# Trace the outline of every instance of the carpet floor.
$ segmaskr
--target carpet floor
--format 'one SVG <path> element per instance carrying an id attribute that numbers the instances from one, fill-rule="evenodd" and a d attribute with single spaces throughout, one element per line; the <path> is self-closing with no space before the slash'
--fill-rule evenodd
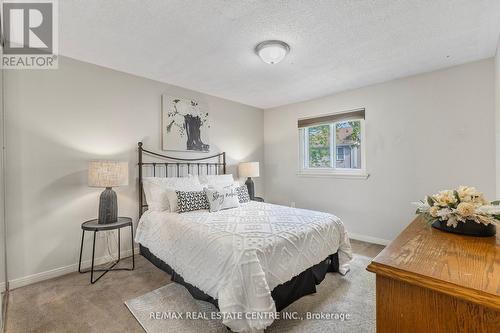
<path id="1" fill-rule="evenodd" d="M 138 255 L 136 259 L 136 269 L 132 271 L 124 271 L 110 272 L 95 284 L 89 284 L 89 274 L 72 273 L 9 291 L 6 309 L 5 332 L 10 333 L 24 332 L 37 333 L 53 332 L 90 333 L 121 333 L 125 332 L 138 333 L 145 332 L 141 326 L 124 304 L 124 301 L 132 299 L 171 283 L 170 276 L 153 265 L 143 257 Z M 354 254 L 373 258 L 382 250 L 384 246 L 359 241 L 351 240 Z M 330 278 L 340 278 L 339 274 L 328 274 L 326 280 L 317 288 L 321 290 Z M 125 267 L 130 265 L 130 257 L 122 262 Z M 321 298 L 323 294 L 319 293 L 313 297 Z"/>
<path id="2" fill-rule="evenodd" d="M 351 271 L 345 276 L 335 273 L 328 273 L 323 282 L 317 286 L 317 293 L 303 297 L 286 308 L 284 312 L 296 315 L 295 319 L 277 319 L 271 326 L 266 329 L 266 333 L 298 332 L 375 332 L 375 276 L 365 270 L 371 259 L 367 257 L 356 255 L 351 264 Z M 151 313 L 206 313 L 208 318 L 212 317 L 209 313 L 218 311 L 212 304 L 193 299 L 187 290 L 179 284 L 172 283 L 141 296 L 124 302 L 147 333 L 171 332 L 190 333 L 206 332 L 211 333 L 227 333 L 227 330 L 220 320 L 210 319 L 185 319 L 152 318 Z M 321 314 L 333 314 L 334 319 L 307 319 L 308 313 L 317 316 Z"/>

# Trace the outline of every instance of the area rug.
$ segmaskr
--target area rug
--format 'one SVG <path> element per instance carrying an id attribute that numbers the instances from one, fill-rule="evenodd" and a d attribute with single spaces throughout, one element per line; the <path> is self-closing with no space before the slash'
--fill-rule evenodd
<path id="1" fill-rule="evenodd" d="M 288 319 L 280 318 L 265 330 L 266 333 L 303 332 L 375 332 L 375 276 L 365 270 L 371 259 L 363 256 L 355 256 L 351 264 L 351 271 L 345 276 L 335 273 L 328 273 L 326 277 L 321 284 L 317 286 L 317 293 L 303 297 L 282 311 L 290 314 Z M 186 333 L 215 332 L 225 333 L 229 332 L 220 320 L 210 319 L 203 319 L 201 314 L 214 312 L 218 311 L 212 304 L 194 299 L 184 287 L 175 283 L 171 283 L 163 287 L 131 300 L 125 301 L 126 305 L 137 320 L 147 333 L 174 332 Z M 185 313 L 195 313 L 198 318 L 186 319 Z M 183 314 L 183 318 L 171 318 L 174 313 Z M 164 317 L 168 313 L 170 318 Z"/>

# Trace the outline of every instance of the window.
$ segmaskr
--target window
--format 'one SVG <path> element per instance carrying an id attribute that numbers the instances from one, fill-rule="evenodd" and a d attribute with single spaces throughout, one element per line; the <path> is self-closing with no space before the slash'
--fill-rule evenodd
<path id="1" fill-rule="evenodd" d="M 364 110 L 357 110 L 351 112 L 329 115 L 306 119 L 302 119 L 298 121 L 299 133 L 299 174 L 306 175 L 328 175 L 351 176 L 361 178 L 367 178 L 364 153 L 365 146 L 364 131 Z"/>
<path id="2" fill-rule="evenodd" d="M 337 147 L 337 153 L 336 160 L 339 161 L 343 161 L 344 159 L 344 147 Z"/>
<path id="3" fill-rule="evenodd" d="M 321 126 L 309 127 L 307 132 L 308 138 L 307 137 L 308 145 L 308 165 L 313 168 L 326 168 L 331 167 L 331 158 L 330 154 L 331 144 L 330 140 L 331 132 L 331 125 L 319 125 Z"/>

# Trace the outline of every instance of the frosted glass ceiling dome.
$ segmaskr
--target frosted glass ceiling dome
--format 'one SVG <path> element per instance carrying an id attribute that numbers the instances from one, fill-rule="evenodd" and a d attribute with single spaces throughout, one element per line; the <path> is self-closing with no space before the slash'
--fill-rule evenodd
<path id="1" fill-rule="evenodd" d="M 269 64 L 276 64 L 282 61 L 289 52 L 290 48 L 288 44 L 282 41 L 276 40 L 267 40 L 269 41 L 264 41 L 260 43 L 255 47 L 255 51 L 263 61 Z"/>

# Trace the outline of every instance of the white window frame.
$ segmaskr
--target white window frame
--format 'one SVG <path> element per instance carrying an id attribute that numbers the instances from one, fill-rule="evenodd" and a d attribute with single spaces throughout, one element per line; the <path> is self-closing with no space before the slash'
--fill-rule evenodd
<path id="1" fill-rule="evenodd" d="M 319 125 L 313 125 L 298 129 L 299 139 L 299 163 L 298 176 L 327 177 L 365 179 L 369 176 L 366 170 L 366 142 L 365 119 L 361 118 L 350 118 L 345 120 L 341 120 L 329 123 L 330 127 L 331 139 L 330 146 L 331 168 L 311 168 L 306 165 L 309 161 L 308 142 L 308 135 L 306 135 L 307 129 L 310 127 L 314 127 Z M 361 169 L 341 168 L 336 168 L 336 133 L 335 128 L 336 124 L 345 121 L 360 121 L 361 137 Z"/>

